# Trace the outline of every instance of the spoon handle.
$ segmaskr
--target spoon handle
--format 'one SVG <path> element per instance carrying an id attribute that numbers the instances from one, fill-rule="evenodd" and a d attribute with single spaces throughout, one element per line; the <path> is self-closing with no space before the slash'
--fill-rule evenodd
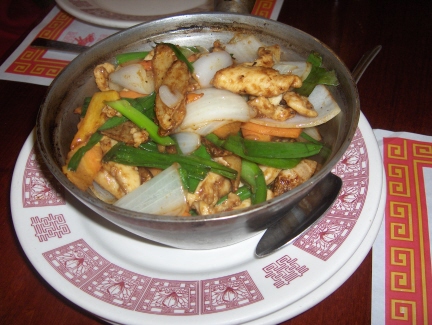
<path id="1" fill-rule="evenodd" d="M 274 224 L 267 229 L 261 238 L 255 250 L 255 255 L 260 258 L 268 255 L 276 251 L 287 244 L 291 243 L 306 230 L 312 225 L 317 222 L 330 206 L 331 206 L 338 195 L 342 186 L 342 179 L 332 173 L 329 173 L 315 185 L 313 189 L 297 204 L 280 219 Z"/>

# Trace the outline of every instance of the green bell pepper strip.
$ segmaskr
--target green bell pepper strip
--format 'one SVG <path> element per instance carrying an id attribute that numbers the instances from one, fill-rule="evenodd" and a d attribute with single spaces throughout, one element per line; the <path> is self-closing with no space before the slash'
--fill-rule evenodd
<path id="1" fill-rule="evenodd" d="M 322 144 L 299 142 L 267 142 L 251 140 L 244 139 L 243 141 L 246 155 L 257 157 L 280 158 L 300 158 L 309 157 L 318 154 L 322 148 Z"/>
<path id="2" fill-rule="evenodd" d="M 241 178 L 243 182 L 247 184 L 250 188 L 251 192 L 251 198 L 252 204 L 257 204 L 266 201 L 267 195 L 267 188 L 263 172 L 262 171 L 257 164 L 246 160 L 242 160 Z"/>
<path id="3" fill-rule="evenodd" d="M 254 157 L 246 154 L 243 141 L 244 139 L 237 135 L 230 135 L 227 139 L 223 140 L 219 139 L 216 135 L 211 133 L 206 136 L 206 139 L 214 144 L 227 150 L 241 157 L 242 158 L 255 163 L 266 166 L 271 167 L 283 169 L 289 169 L 294 167 L 302 160 L 299 158 L 276 158 Z"/>
<path id="4" fill-rule="evenodd" d="M 127 100 L 121 99 L 119 100 L 106 102 L 106 104 L 119 112 L 130 120 L 142 129 L 146 129 L 150 136 L 156 143 L 167 146 L 177 144 L 174 140 L 168 136 L 160 136 L 158 133 L 158 126 L 150 119 L 145 115 L 132 106 Z"/>
<path id="5" fill-rule="evenodd" d="M 89 150 L 101 140 L 103 136 L 100 132 L 95 132 L 89 139 L 87 143 L 83 146 L 78 149 L 71 158 L 67 166 L 68 170 L 75 171 L 76 171 L 82 158 L 88 150 Z"/>
<path id="6" fill-rule="evenodd" d="M 217 163 L 214 161 L 195 156 L 188 156 L 176 154 L 168 154 L 148 151 L 141 149 L 125 145 L 124 143 L 117 143 L 103 156 L 103 162 L 112 161 L 127 165 L 159 168 L 163 169 L 167 168 L 176 162 L 178 163 L 187 170 L 191 177 L 199 179 L 203 179 L 209 171 L 219 174 L 230 179 L 235 179 L 237 174 L 235 170 Z"/>
<path id="7" fill-rule="evenodd" d="M 116 64 L 120 65 L 127 62 L 132 61 L 138 60 L 142 60 L 150 53 L 147 51 L 143 51 L 141 52 L 134 52 L 122 53 L 115 56 L 115 60 Z"/>
<path id="8" fill-rule="evenodd" d="M 336 74 L 334 70 L 328 71 L 325 68 L 321 67 L 322 63 L 322 59 L 321 55 L 313 51 L 308 57 L 307 62 L 309 62 L 313 65 L 309 74 L 303 82 L 302 87 L 294 89 L 295 92 L 303 96 L 309 96 L 317 84 L 321 84 L 333 86 L 338 86 L 339 84 Z"/>

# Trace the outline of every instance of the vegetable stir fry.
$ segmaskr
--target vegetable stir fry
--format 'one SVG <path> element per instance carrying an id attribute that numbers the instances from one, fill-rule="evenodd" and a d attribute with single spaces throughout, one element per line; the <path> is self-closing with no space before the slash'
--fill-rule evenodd
<path id="1" fill-rule="evenodd" d="M 80 116 L 77 132 L 74 136 L 63 172 L 81 190 L 90 191 L 100 199 L 126 209 L 153 214 L 186 216 L 198 214 L 204 215 L 237 209 L 260 203 L 289 191 L 313 176 L 319 165 L 313 158 L 324 148 L 315 126 L 324 123 L 339 113 L 340 109 L 326 87 L 339 85 L 335 73 L 323 68 L 321 56 L 313 52 L 306 61 L 282 61 L 280 45 L 264 45 L 252 35 L 237 35 L 226 45 L 217 40 L 211 49 L 181 46 L 168 43 L 156 43 L 151 51 L 117 55 L 115 64 L 103 63 L 94 68 L 95 82 L 99 90 L 90 98 L 83 99 L 83 105 L 75 110 Z"/>

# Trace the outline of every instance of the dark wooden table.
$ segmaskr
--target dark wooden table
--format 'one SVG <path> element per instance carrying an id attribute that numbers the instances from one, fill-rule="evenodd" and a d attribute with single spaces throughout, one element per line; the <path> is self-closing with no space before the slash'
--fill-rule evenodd
<path id="1" fill-rule="evenodd" d="M 432 92 L 430 88 L 432 80 L 431 48 L 432 42 L 432 2 L 427 0 L 420 1 L 380 0 L 315 0 L 285 0 L 278 20 L 296 27 L 316 37 L 332 48 L 351 70 L 363 53 L 378 44 L 383 45 L 382 50 L 363 76 L 358 86 L 362 110 L 372 127 L 396 131 L 404 131 L 432 135 Z M 37 111 L 47 89 L 43 86 L 0 80 L 0 108 L 2 112 L 0 132 L 3 143 L 0 147 L 1 165 L 0 173 L 2 190 L 0 206 L 0 324 L 104 324 L 100 320 L 62 297 L 39 276 L 22 251 L 13 228 L 10 209 L 10 184 L 15 162 L 25 140 L 34 127 Z M 371 254 L 370 252 L 355 273 L 338 289 L 321 303 L 283 324 L 369 324 L 371 309 Z M 28 21 L 24 19 L 20 29 L 29 32 L 33 23 L 47 13 L 47 8 L 35 10 Z M 1 33 L 0 46 L 3 63 L 11 49 Z M 25 33 L 18 32 L 18 39 L 13 47 L 17 46 Z M 33 1 L 19 0 L 24 5 Z M 2 22 L 1 29 L 6 28 Z"/>

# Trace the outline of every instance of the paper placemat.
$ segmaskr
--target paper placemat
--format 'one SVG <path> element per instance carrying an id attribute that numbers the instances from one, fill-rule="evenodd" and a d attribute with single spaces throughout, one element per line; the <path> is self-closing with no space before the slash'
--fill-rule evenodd
<path id="1" fill-rule="evenodd" d="M 56 6 L 55 6 L 40 24 L 35 28 L 32 31 L 6 61 L 0 66 L 0 79 L 44 85 L 49 85 L 62 69 L 67 66 L 69 62 L 75 58 L 77 54 L 69 53 L 58 51 L 39 49 L 29 47 L 30 43 L 37 37 L 52 39 L 89 46 L 93 45 L 103 39 L 117 32 L 119 30 L 103 27 L 88 24 L 78 20 Z M 276 20 L 280 12 L 284 0 L 257 0 L 254 7 L 252 14 L 275 20 Z"/>
<path id="2" fill-rule="evenodd" d="M 431 258 L 432 218 L 432 137 L 403 132 L 397 133 L 381 130 L 374 130 L 383 157 L 384 169 L 387 179 L 387 200 L 384 220 L 372 250 L 373 254 L 372 313 L 372 324 L 377 325 L 400 324 L 428 324 L 432 322 L 432 275 Z"/>

